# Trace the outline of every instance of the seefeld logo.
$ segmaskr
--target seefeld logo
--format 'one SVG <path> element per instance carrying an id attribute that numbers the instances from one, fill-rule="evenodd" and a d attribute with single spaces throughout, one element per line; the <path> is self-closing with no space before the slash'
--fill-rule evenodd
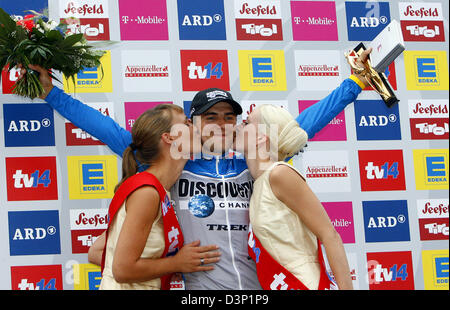
<path id="1" fill-rule="evenodd" d="M 417 213 L 419 221 L 420 235 L 421 240 L 449 240 L 449 203 L 448 199 L 426 199 L 424 200 L 417 200 Z"/>
<path id="2" fill-rule="evenodd" d="M 405 2 L 401 2 L 399 5 L 400 21 L 403 34 L 405 41 L 436 41 L 441 42 L 445 41 L 444 21 L 442 7 L 441 3 L 436 2 L 432 3 L 419 2 L 415 3 Z"/>
<path id="3" fill-rule="evenodd" d="M 70 216 L 72 247 L 72 253 L 88 253 L 89 247 L 93 244 L 100 234 L 102 234 L 107 227 L 108 219 L 108 209 L 72 209 L 70 212 Z"/>
<path id="4" fill-rule="evenodd" d="M 408 100 L 409 110 L 411 133 L 411 138 L 414 140 L 422 140 L 449 139 L 449 121 L 448 119 L 449 115 L 448 100 Z"/>
<path id="5" fill-rule="evenodd" d="M 351 41 L 371 41 L 390 23 L 391 19 L 390 15 L 389 2 L 351 2 L 345 1 L 346 11 L 348 35 L 348 39 Z"/>

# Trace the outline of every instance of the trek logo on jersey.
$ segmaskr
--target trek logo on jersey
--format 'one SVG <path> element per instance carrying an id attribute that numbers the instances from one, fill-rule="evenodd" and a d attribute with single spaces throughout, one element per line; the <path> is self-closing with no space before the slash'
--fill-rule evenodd
<path id="1" fill-rule="evenodd" d="M 428 150 L 413 150 L 414 166 L 415 171 L 416 189 L 419 190 L 435 190 L 448 189 L 449 185 L 449 153 L 448 149 L 430 149 Z"/>
<path id="2" fill-rule="evenodd" d="M 408 100 L 411 132 L 411 140 L 434 140 L 449 139 L 449 100 Z"/>
<path id="3" fill-rule="evenodd" d="M 97 156 L 68 156 L 67 160 L 69 179 L 69 199 L 89 199 L 112 198 L 114 194 L 114 188 L 118 182 L 117 161 L 116 157 L 111 155 L 99 155 Z"/>
<path id="4" fill-rule="evenodd" d="M 353 2 L 345 1 L 346 10 L 348 37 L 349 41 L 371 41 L 391 22 L 389 2 Z"/>
<path id="5" fill-rule="evenodd" d="M 56 157 L 5 157 L 6 170 L 7 201 L 51 200 L 58 200 L 58 191 L 56 167 Z"/>
<path id="6" fill-rule="evenodd" d="M 226 40 L 225 14 L 224 7 L 224 0 L 212 0 L 208 1 L 196 0 L 177 0 L 178 13 L 179 35 L 180 40 Z"/>
<path id="7" fill-rule="evenodd" d="M 364 218 L 365 236 L 366 242 L 385 242 L 406 241 L 410 241 L 410 235 L 408 215 L 407 200 L 392 200 L 390 201 L 362 201 Z"/>
<path id="8" fill-rule="evenodd" d="M 426 290 L 449 290 L 449 252 L 448 248 L 444 250 L 426 250 L 422 251 L 422 262 L 424 277 L 424 285 Z"/>
<path id="9" fill-rule="evenodd" d="M 444 17 L 443 16 L 442 4 L 438 2 L 433 3 L 417 2 L 412 3 L 410 2 L 400 2 L 399 5 L 400 21 L 404 39 L 406 41 L 436 41 L 441 42 L 445 41 Z"/>
<path id="10" fill-rule="evenodd" d="M 54 146 L 55 144 L 54 121 L 53 110 L 48 104 L 3 104 L 4 129 L 5 141 L 5 147 L 46 146 Z"/>
<path id="11" fill-rule="evenodd" d="M 383 191 L 406 190 L 404 165 L 403 156 L 403 150 L 358 150 L 361 186 L 361 191 Z"/>
<path id="12" fill-rule="evenodd" d="M 415 287 L 412 260 L 412 256 L 410 251 L 406 251 L 404 252 L 383 252 L 367 253 L 368 278 L 369 288 L 371 290 L 414 290 Z"/>
<path id="13" fill-rule="evenodd" d="M 357 140 L 361 141 L 368 140 L 401 140 L 401 135 L 399 111 L 398 104 L 389 109 L 382 100 L 357 100 L 355 103 L 355 114 L 356 126 Z"/>
<path id="14" fill-rule="evenodd" d="M 97 290 L 99 289 L 102 277 L 101 272 L 100 266 L 92 264 L 72 264 L 73 271 L 74 285 L 74 290 Z"/>
<path id="15" fill-rule="evenodd" d="M 89 68 L 86 67 L 81 70 L 75 75 L 73 80 L 63 77 L 64 91 L 70 93 L 95 93 L 99 92 L 101 93 L 112 92 L 112 83 L 111 60 L 111 55 L 110 51 L 106 51 L 106 52 L 100 60 L 102 66 Z"/>
<path id="16" fill-rule="evenodd" d="M 183 91 L 197 91 L 214 87 L 226 90 L 230 90 L 228 60 L 228 54 L 226 50 L 180 50 Z"/>
<path id="17" fill-rule="evenodd" d="M 408 90 L 449 90 L 449 78 L 446 51 L 404 51 L 404 57 L 407 87 Z"/>
<path id="18" fill-rule="evenodd" d="M 287 89 L 285 65 L 284 51 L 280 50 L 266 50 L 262 51 L 258 50 L 240 50 L 238 53 L 239 61 L 240 81 L 241 91 L 284 91 Z"/>
<path id="19" fill-rule="evenodd" d="M 449 240 L 449 199 L 422 199 L 417 201 L 417 211 L 419 221 L 420 237 L 421 240 Z"/>
<path id="20" fill-rule="evenodd" d="M 77 127 L 70 122 L 66 120 L 65 126 L 66 142 L 67 146 L 92 145 L 105 145 L 101 141 L 96 138 L 85 131 Z M 85 104 L 97 110 L 104 115 L 110 117 L 114 120 L 114 104 L 111 102 L 100 102 L 98 103 L 87 103 Z"/>
<path id="21" fill-rule="evenodd" d="M 254 0 L 234 0 L 234 8 L 236 20 L 236 30 L 237 40 L 283 40 L 282 20 L 281 11 L 281 1 L 277 0 L 266 0 L 262 1 Z"/>
<path id="22" fill-rule="evenodd" d="M 60 12 L 60 21 L 66 24 L 68 30 L 75 34 L 82 33 L 87 40 L 109 40 L 110 38 L 109 30 L 108 7 L 108 1 L 103 0 L 99 1 L 85 0 L 78 1 L 68 0 L 60 0 L 59 4 Z"/>
<path id="23" fill-rule="evenodd" d="M 61 254 L 60 239 L 59 212 L 55 210 L 56 211 L 12 211 L 8 212 L 9 237 L 10 253 L 11 256 L 20 255 L 36 255 L 57 254 Z"/>
<path id="24" fill-rule="evenodd" d="M 87 253 L 89 249 L 98 237 L 98 236 L 104 232 L 107 227 L 108 221 L 108 209 L 71 209 L 70 212 L 71 240 L 72 238 L 72 253 Z"/>
<path id="25" fill-rule="evenodd" d="M 34 265 L 32 266 L 11 266 L 11 290 L 63 290 L 62 271 L 62 265 Z"/>

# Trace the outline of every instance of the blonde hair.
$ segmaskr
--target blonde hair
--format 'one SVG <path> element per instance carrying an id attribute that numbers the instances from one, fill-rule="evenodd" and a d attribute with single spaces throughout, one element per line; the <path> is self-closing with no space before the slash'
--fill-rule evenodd
<path id="1" fill-rule="evenodd" d="M 259 113 L 259 122 L 265 125 L 269 130 L 268 135 L 270 142 L 270 150 L 277 150 L 278 161 L 282 161 L 289 157 L 298 154 L 304 147 L 308 139 L 307 133 L 301 128 L 297 122 L 289 112 L 283 108 L 269 104 L 265 104 L 256 108 Z M 273 126 L 276 126 L 276 130 L 272 130 Z"/>

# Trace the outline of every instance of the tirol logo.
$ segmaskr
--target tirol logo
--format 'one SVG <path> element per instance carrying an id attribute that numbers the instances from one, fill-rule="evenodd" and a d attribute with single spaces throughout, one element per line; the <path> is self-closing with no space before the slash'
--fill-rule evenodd
<path id="1" fill-rule="evenodd" d="M 421 240 L 449 240 L 449 199 L 423 199 L 417 201 L 417 211 L 419 221 L 420 235 Z"/>
<path id="2" fill-rule="evenodd" d="M 410 2 L 400 2 L 399 5 L 400 21 L 404 39 L 406 41 L 437 41 L 441 42 L 445 41 L 444 15 L 443 17 L 442 3 L 437 2 L 433 3 L 417 2 L 412 3 Z"/>
<path id="3" fill-rule="evenodd" d="M 302 91 L 323 90 L 332 90 L 339 86 L 342 80 L 340 72 L 341 67 L 340 58 L 340 52 L 332 50 L 327 51 L 311 50 L 306 51 L 302 50 L 294 50 L 295 61 L 297 89 Z"/>
<path id="4" fill-rule="evenodd" d="M 334 227 L 339 234 L 344 244 L 345 243 L 355 243 L 354 221 L 353 216 L 352 202 L 322 202 L 322 203 Z"/>
<path id="5" fill-rule="evenodd" d="M 398 105 L 389 108 L 380 100 L 357 100 L 355 103 L 355 114 L 356 126 L 357 140 L 401 140 L 401 135 L 399 111 Z"/>
<path id="6" fill-rule="evenodd" d="M 15 211 L 8 212 L 10 254 L 11 256 L 20 255 L 36 255 L 57 254 L 61 254 L 60 239 L 59 216 L 58 211 Z"/>
<path id="7" fill-rule="evenodd" d="M 107 227 L 108 221 L 108 209 L 70 209 L 70 221 L 72 244 L 72 253 L 87 253 L 89 249 L 98 237 L 98 236 L 104 232 Z"/>
<path id="8" fill-rule="evenodd" d="M 58 192 L 56 168 L 56 157 L 26 157 L 8 158 L 5 159 L 6 165 L 6 175 L 7 197 L 8 201 L 48 200 L 58 200 Z"/>
<path id="9" fill-rule="evenodd" d="M 66 120 L 65 126 L 66 140 L 66 146 L 91 145 L 103 145 L 103 143 L 99 140 L 85 131 L 77 127 L 73 124 Z M 85 104 L 97 110 L 104 115 L 110 117 L 114 120 L 114 104 L 111 102 L 100 102 L 98 103 L 87 103 Z"/>
<path id="10" fill-rule="evenodd" d="M 345 1 L 346 10 L 348 37 L 349 41 L 371 41 L 391 22 L 389 2 L 381 2 L 377 1 L 365 2 L 353 2 Z"/>
<path id="11" fill-rule="evenodd" d="M 267 0 L 263 1 L 253 0 L 235 0 L 234 2 L 236 22 L 236 28 L 237 40 L 283 40 L 282 20 L 281 11 L 281 0 Z"/>
<path id="12" fill-rule="evenodd" d="M 411 132 L 411 140 L 445 140 L 449 139 L 449 100 L 408 100 Z"/>
<path id="13" fill-rule="evenodd" d="M 198 0 L 177 0 L 178 12 L 179 36 L 180 40 L 226 40 L 225 16 L 224 7 L 224 0 L 212 0 L 208 1 Z"/>
<path id="14" fill-rule="evenodd" d="M 34 266 L 11 266 L 11 290 L 63 290 L 62 271 L 62 265 L 36 265 Z"/>
<path id="15" fill-rule="evenodd" d="M 410 235 L 408 215 L 407 200 L 393 200 L 391 201 L 362 201 L 364 218 L 365 238 L 366 242 L 385 242 L 406 241 L 410 241 Z"/>
<path id="16" fill-rule="evenodd" d="M 12 90 L 15 84 L 15 83 L 18 79 L 19 78 L 20 70 L 15 67 L 11 68 L 10 72 L 8 69 L 9 66 L 5 66 L 2 71 L 1 73 L 2 91 L 3 94 L 12 94 Z"/>
<path id="17" fill-rule="evenodd" d="M 119 0 L 119 10 L 120 30 L 121 40 L 169 40 L 168 32 L 167 9 L 167 5 L 166 0 L 154 0 L 150 1 L 132 0 Z"/>
<path id="18" fill-rule="evenodd" d="M 447 55 L 446 51 L 405 51 L 404 56 L 407 87 L 408 90 L 449 90 L 449 80 L 447 60 Z"/>
<path id="19" fill-rule="evenodd" d="M 422 251 L 422 262 L 424 278 L 424 285 L 426 290 L 449 290 L 449 252 L 448 248 L 444 250 L 426 250 Z"/>
<path id="20" fill-rule="evenodd" d="M 31 104 L 3 104 L 4 125 L 5 143 L 5 147 L 47 146 L 55 146 L 55 141 L 54 122 L 53 109 L 46 104 Z"/>
<path id="21" fill-rule="evenodd" d="M 74 290 L 98 290 L 101 282 L 101 270 L 99 266 L 92 264 L 74 264 L 72 265 L 74 277 Z"/>
<path id="22" fill-rule="evenodd" d="M 448 189 L 449 185 L 449 149 L 432 149 L 426 150 L 413 150 L 414 163 L 416 186 L 416 190 L 441 190 Z"/>
<path id="23" fill-rule="evenodd" d="M 126 130 L 130 131 L 131 133 L 131 130 L 137 118 L 144 112 L 155 107 L 160 104 L 172 104 L 172 102 L 125 102 L 124 105 Z M 189 111 L 189 109 L 185 110 L 185 112 Z"/>
<path id="24" fill-rule="evenodd" d="M 415 287 L 412 260 L 412 256 L 410 251 L 404 252 L 383 252 L 367 253 L 368 278 L 369 290 L 414 290 Z"/>
<path id="25" fill-rule="evenodd" d="M 291 1 L 291 10 L 293 33 L 293 41 L 338 41 L 338 32 L 335 1 Z"/>
<path id="26" fill-rule="evenodd" d="M 238 53 L 239 61 L 240 81 L 241 91 L 285 91 L 287 88 L 284 51 L 280 50 L 266 50 L 262 51 L 258 50 L 239 50 Z"/>
<path id="27" fill-rule="evenodd" d="M 226 90 L 230 90 L 228 60 L 228 55 L 226 50 L 180 50 L 181 64 L 181 69 L 183 85 L 183 91 L 196 91 L 214 87 Z"/>
<path id="28" fill-rule="evenodd" d="M 112 198 L 114 194 L 114 186 L 118 183 L 117 160 L 115 156 L 109 155 L 100 155 L 98 156 L 68 156 L 67 160 L 69 179 L 69 199 L 89 199 Z"/>
<path id="29" fill-rule="evenodd" d="M 69 31 L 73 33 L 82 33 L 87 40 L 109 40 L 110 38 L 109 30 L 108 7 L 108 1 L 103 0 L 99 1 L 85 0 L 79 0 L 75 1 L 71 0 L 60 0 L 59 6 L 60 10 L 60 21 L 66 24 Z"/>
<path id="30" fill-rule="evenodd" d="M 171 77 L 170 54 L 168 50 L 125 50 L 121 52 L 122 64 L 122 78 L 124 91 L 129 92 L 170 92 L 172 89 Z"/>
<path id="31" fill-rule="evenodd" d="M 403 150 L 360 150 L 358 151 L 361 185 L 361 191 L 383 191 L 406 190 L 405 175 L 403 156 Z"/>

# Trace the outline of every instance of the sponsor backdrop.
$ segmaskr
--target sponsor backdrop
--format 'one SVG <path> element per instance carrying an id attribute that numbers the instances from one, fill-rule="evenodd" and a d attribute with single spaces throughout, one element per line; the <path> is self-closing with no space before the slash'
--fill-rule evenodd
<path id="1" fill-rule="evenodd" d="M 365 290 L 388 289 L 449 289 L 449 154 L 448 1 L 368 1 L 206 0 L 0 0 L 0 6 L 9 13 L 21 16 L 29 9 L 40 11 L 48 7 L 50 18 L 57 20 L 71 17 L 71 31 L 84 33 L 88 40 L 103 42 L 110 40 L 116 43 L 102 46 L 108 51 L 102 60 L 105 75 L 97 68 L 86 68 L 77 75 L 74 83 L 55 84 L 130 130 L 137 116 L 147 109 L 161 103 L 177 104 L 188 110 L 195 91 L 214 86 L 229 90 L 244 106 L 244 119 L 254 107 L 263 103 L 273 103 L 288 109 L 294 116 L 327 95 L 351 74 L 343 53 L 361 42 L 369 42 L 392 20 L 399 20 L 408 50 L 385 71 L 401 102 L 388 109 L 375 92 L 366 90 L 309 142 L 305 152 L 292 161 L 305 174 L 308 183 L 321 200 L 344 243 L 356 288 Z M 108 206 L 120 174 L 121 159 L 98 140 L 66 120 L 39 99 L 32 102 L 10 94 L 10 88 L 19 76 L 17 70 L 3 71 L 0 116 L 0 184 L 0 288 L 9 290 L 56 289 L 96 290 L 100 282 L 100 268 L 88 263 L 86 253 L 99 234 L 106 228 Z"/>

